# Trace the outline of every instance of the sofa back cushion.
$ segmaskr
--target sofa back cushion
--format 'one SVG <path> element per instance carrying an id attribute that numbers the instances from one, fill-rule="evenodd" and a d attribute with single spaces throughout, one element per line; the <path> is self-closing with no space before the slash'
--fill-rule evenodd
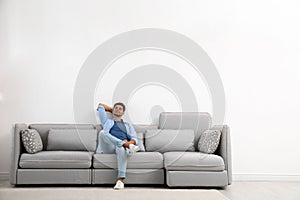
<path id="1" fill-rule="evenodd" d="M 49 131 L 51 128 L 62 129 L 95 129 L 95 126 L 92 124 L 53 124 L 50 123 L 46 124 L 30 124 L 28 127 L 28 128 L 37 130 L 41 137 L 43 145 L 43 150 L 46 150 L 47 146 L 47 140 Z"/>
<path id="2" fill-rule="evenodd" d="M 194 151 L 194 131 L 191 129 L 174 130 L 168 129 L 149 129 L 151 130 L 146 130 L 145 135 L 145 139 L 146 151 L 154 152 L 158 152 L 162 153 L 174 151 Z"/>
<path id="3" fill-rule="evenodd" d="M 194 147 L 197 151 L 198 149 L 198 142 L 200 137 L 203 132 L 211 127 L 212 119 L 210 113 L 206 112 L 162 112 L 159 117 L 159 121 L 158 128 L 161 129 L 173 129 L 177 130 L 184 129 L 193 129 L 195 133 L 194 142 Z"/>
<path id="4" fill-rule="evenodd" d="M 97 144 L 97 130 L 93 129 L 50 129 L 49 132 L 48 137 L 47 150 L 67 150 L 82 151 L 86 151 L 95 152 Z"/>

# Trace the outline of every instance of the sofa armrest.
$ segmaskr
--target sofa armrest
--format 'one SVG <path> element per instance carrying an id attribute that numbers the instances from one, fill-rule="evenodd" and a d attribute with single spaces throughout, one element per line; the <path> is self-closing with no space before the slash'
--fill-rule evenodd
<path id="1" fill-rule="evenodd" d="M 26 124 L 20 123 L 16 123 L 18 124 L 15 124 L 12 130 L 12 139 L 11 150 L 11 154 L 10 173 L 10 184 L 14 185 L 17 184 L 17 172 L 19 161 L 20 156 L 21 152 L 21 136 L 20 131 L 27 128 L 28 127 Z"/>
<path id="2" fill-rule="evenodd" d="M 220 130 L 221 132 L 221 136 L 219 146 L 216 152 L 216 154 L 220 155 L 223 159 L 225 164 L 225 169 L 227 170 L 228 176 L 228 184 L 231 184 L 232 182 L 232 172 L 231 153 L 231 144 L 230 133 L 230 129 L 228 125 L 216 125 L 210 128 L 211 129 L 216 130 Z"/>

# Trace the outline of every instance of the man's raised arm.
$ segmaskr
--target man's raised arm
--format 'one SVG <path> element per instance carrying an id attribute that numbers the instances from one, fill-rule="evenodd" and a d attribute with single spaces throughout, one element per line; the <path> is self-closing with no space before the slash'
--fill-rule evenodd
<path id="1" fill-rule="evenodd" d="M 112 112 L 112 108 L 107 105 L 100 103 L 99 102 L 97 110 L 99 113 L 98 112 L 100 120 L 102 124 L 103 125 L 104 125 L 107 119 L 107 116 L 106 111 Z"/>

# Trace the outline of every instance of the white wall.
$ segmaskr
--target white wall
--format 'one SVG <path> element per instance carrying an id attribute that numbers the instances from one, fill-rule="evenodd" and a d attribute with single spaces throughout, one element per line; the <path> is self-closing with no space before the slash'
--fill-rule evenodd
<path id="1" fill-rule="evenodd" d="M 237 1 L 180 1 L 176 0 L 164 1 L 143 0 L 129 1 L 81 1 L 77 0 L 61 1 L 27 1 L 1 0 L 0 6 L 0 174 L 5 178 L 9 170 L 11 131 L 12 124 L 19 122 L 29 123 L 36 122 L 66 122 L 73 123 L 73 89 L 80 68 L 90 53 L 103 42 L 117 34 L 130 30 L 147 27 L 168 29 L 184 34 L 196 42 L 205 50 L 215 63 L 223 82 L 226 98 L 226 116 L 225 123 L 230 125 L 232 138 L 233 173 L 235 179 L 263 179 L 300 180 L 300 151 L 298 147 L 300 138 L 299 116 L 300 110 L 299 76 L 300 30 L 299 22 L 300 16 L 300 2 L 295 0 L 277 1 L 269 0 Z M 140 117 L 131 117 L 139 123 L 149 122 L 149 110 L 153 105 L 160 104 L 167 110 L 176 110 L 180 108 L 173 96 L 162 89 L 151 87 L 136 93 L 129 108 L 134 109 L 133 105 L 143 106 L 145 110 L 130 112 Z M 194 77 L 187 69 L 186 79 L 190 79 L 199 103 L 199 110 L 211 112 L 211 104 L 209 95 L 201 78 Z M 129 63 L 135 60 L 151 62 L 151 58 L 158 56 L 161 62 L 172 63 L 175 70 L 182 71 L 182 66 L 175 62 L 176 58 L 171 62 L 168 55 L 161 55 L 142 53 L 127 60 L 122 68 L 115 65 L 115 71 L 125 72 L 133 65 Z M 146 92 L 166 94 L 164 98 L 158 98 L 155 102 L 145 96 Z M 100 98 L 95 98 L 95 102 L 101 101 L 111 103 L 109 93 L 104 92 Z M 110 80 L 119 78 L 111 75 Z M 200 85 L 194 85 L 197 80 Z"/>

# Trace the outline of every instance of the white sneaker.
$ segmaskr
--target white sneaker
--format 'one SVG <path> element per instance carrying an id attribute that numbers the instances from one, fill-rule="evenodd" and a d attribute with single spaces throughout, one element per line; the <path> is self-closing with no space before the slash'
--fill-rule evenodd
<path id="1" fill-rule="evenodd" d="M 124 189 L 124 183 L 122 181 L 118 180 L 115 185 L 114 188 L 116 190 Z"/>
<path id="2" fill-rule="evenodd" d="M 136 153 L 139 149 L 139 147 L 137 145 L 131 144 L 129 145 L 129 149 L 130 149 L 132 153 Z"/>

